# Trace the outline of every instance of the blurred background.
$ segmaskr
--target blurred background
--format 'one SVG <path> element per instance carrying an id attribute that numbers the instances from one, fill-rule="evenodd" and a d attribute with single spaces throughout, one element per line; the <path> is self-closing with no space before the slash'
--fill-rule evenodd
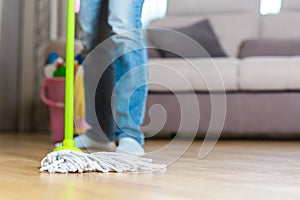
<path id="1" fill-rule="evenodd" d="M 47 49 L 50 42 L 65 37 L 66 28 L 66 20 L 65 22 L 67 0 L 0 0 L 0 103 L 0 132 L 21 132 L 44 131 L 49 130 L 49 122 L 48 109 L 41 101 L 39 95 L 40 90 L 43 80 L 43 68 L 45 64 Z M 143 13 L 143 22 L 144 26 L 151 26 L 151 22 L 176 14 L 188 16 L 195 13 L 195 9 L 189 12 L 194 2 L 197 2 L 194 7 L 199 8 L 199 14 L 203 15 L 210 19 L 210 14 L 214 16 L 231 13 L 250 12 L 258 12 L 254 15 L 267 16 L 281 15 L 284 3 L 286 1 L 292 2 L 291 5 L 298 5 L 297 1 L 289 0 L 241 0 L 237 6 L 228 6 L 228 10 L 219 8 L 224 4 L 230 4 L 234 5 L 236 1 L 210 1 L 206 0 L 196 1 L 185 1 L 185 4 L 190 4 L 191 6 L 184 7 L 180 1 L 170 0 L 146 0 Z M 226 40 L 224 44 L 222 33 L 218 33 L 219 30 L 212 16 L 212 24 L 217 36 L 221 39 L 221 44 L 227 51 Z M 242 8 L 245 1 L 244 7 L 248 5 L 246 2 L 254 2 L 260 5 L 249 8 Z M 261 34 L 261 29 L 256 27 L 252 28 L 248 26 L 246 28 L 258 31 L 257 35 Z M 288 91 L 292 88 L 286 88 L 280 91 Z M 293 10 L 294 6 L 286 8 Z M 292 34 L 294 39 L 299 37 Z M 258 22 L 263 19 L 259 17 Z M 277 25 L 270 23 L 270 26 Z M 226 53 L 231 57 L 231 53 Z M 250 6 L 255 3 L 249 3 Z"/>
<path id="2" fill-rule="evenodd" d="M 46 53 L 50 41 L 65 37 L 66 27 L 66 16 L 67 0 L 0 0 L 0 95 L 0 131 L 7 131 L 11 132 L 22 131 L 32 131 L 45 130 L 49 129 L 47 109 L 41 102 L 39 96 L 39 92 L 43 79 L 43 69 L 47 57 Z M 145 14 L 148 18 L 144 18 L 144 24 L 149 23 L 154 18 L 158 16 L 163 16 L 166 11 L 166 0 L 159 1 L 148 1 L 144 4 L 148 4 Z M 155 10 L 155 16 L 152 15 Z"/>

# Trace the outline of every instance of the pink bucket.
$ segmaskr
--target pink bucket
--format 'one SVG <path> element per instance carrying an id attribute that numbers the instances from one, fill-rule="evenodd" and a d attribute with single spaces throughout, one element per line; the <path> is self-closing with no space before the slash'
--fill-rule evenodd
<path id="1" fill-rule="evenodd" d="M 50 122 L 51 126 L 52 138 L 54 142 L 59 142 L 63 141 L 64 135 L 64 111 L 65 89 L 65 78 L 46 78 L 44 81 L 43 87 L 42 87 L 40 95 L 42 100 L 45 104 L 49 106 L 50 112 Z"/>

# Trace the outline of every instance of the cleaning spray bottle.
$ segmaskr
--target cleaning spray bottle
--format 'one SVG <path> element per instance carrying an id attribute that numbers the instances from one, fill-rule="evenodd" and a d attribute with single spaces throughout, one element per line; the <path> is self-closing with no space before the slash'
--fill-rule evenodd
<path id="1" fill-rule="evenodd" d="M 44 68 L 44 74 L 46 78 L 54 77 L 53 76 L 53 74 L 55 70 L 56 70 L 58 65 L 63 64 L 64 62 L 63 58 L 59 57 L 59 55 L 57 53 L 53 52 L 49 54 L 48 59 L 48 63 Z"/>
<path id="2" fill-rule="evenodd" d="M 63 64 L 58 64 L 56 69 L 53 73 L 53 77 L 66 77 L 66 66 Z"/>

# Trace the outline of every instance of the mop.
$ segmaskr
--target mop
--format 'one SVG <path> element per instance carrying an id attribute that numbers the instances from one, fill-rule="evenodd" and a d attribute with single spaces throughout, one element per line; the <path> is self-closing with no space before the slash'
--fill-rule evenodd
<path id="1" fill-rule="evenodd" d="M 65 102 L 65 109 L 64 140 L 62 146 L 49 153 L 41 162 L 40 172 L 59 173 L 73 173 L 96 172 L 100 172 L 104 173 L 111 172 L 152 172 L 166 168 L 166 165 L 160 164 L 154 164 L 151 159 L 144 158 L 123 154 L 112 152 L 99 152 L 88 154 L 75 147 L 75 143 L 73 139 L 74 131 L 73 120 L 74 122 L 74 54 L 75 30 L 75 12 L 79 11 L 80 0 L 72 0 L 68 0 L 67 29 L 66 54 L 66 79 Z"/>

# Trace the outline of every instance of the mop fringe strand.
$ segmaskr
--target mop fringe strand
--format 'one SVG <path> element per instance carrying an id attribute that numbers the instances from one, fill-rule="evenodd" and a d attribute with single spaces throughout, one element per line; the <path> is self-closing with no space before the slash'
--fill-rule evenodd
<path id="1" fill-rule="evenodd" d="M 52 152 L 47 155 L 41 162 L 41 166 L 40 171 L 43 172 L 45 171 L 51 173 L 73 173 L 96 172 L 100 172 L 105 173 L 112 172 L 116 172 L 120 173 L 125 172 L 149 172 L 158 171 L 166 168 L 166 165 L 162 164 L 154 164 L 151 159 L 144 158 L 123 154 L 111 152 L 99 152 L 90 154 L 68 150 L 61 150 L 63 151 Z"/>

